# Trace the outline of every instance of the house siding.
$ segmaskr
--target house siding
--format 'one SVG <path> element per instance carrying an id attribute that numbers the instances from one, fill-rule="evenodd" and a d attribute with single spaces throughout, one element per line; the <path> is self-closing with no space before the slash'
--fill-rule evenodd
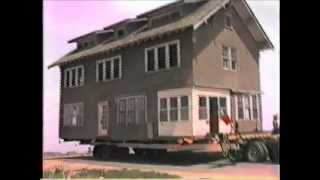
<path id="1" fill-rule="evenodd" d="M 81 128 L 72 128 L 60 127 L 60 134 L 61 138 L 72 139 L 92 139 L 96 138 L 98 131 L 97 108 L 99 102 L 108 100 L 110 104 L 110 137 L 114 140 L 145 140 L 157 136 L 157 91 L 167 89 L 192 86 L 192 29 L 187 29 L 186 31 L 163 38 L 159 40 L 149 41 L 138 46 L 134 46 L 124 49 L 115 51 L 108 55 L 103 57 L 96 57 L 93 59 L 87 59 L 70 64 L 61 67 L 62 71 L 66 68 L 78 65 L 84 65 L 85 73 L 84 86 L 75 88 L 61 88 L 61 102 L 60 107 L 67 103 L 84 102 L 84 126 Z M 173 40 L 180 40 L 181 64 L 180 68 L 157 72 L 145 72 L 145 48 Z M 116 112 L 116 103 L 117 97 L 124 96 L 131 96 L 133 95 L 145 95 L 147 99 L 147 119 L 148 123 L 136 125 L 120 126 L 116 124 L 117 113 Z M 104 58 L 113 57 L 121 54 L 122 60 L 122 78 L 119 80 L 115 80 L 107 82 L 96 82 L 96 62 Z M 60 117 L 63 117 L 63 108 L 60 112 Z M 150 137 L 150 131 L 154 132 Z M 64 79 L 62 72 L 62 83 Z"/>
<path id="2" fill-rule="evenodd" d="M 194 61 L 193 66 L 194 82 L 195 86 L 211 87 L 229 89 L 255 91 L 260 91 L 259 62 L 259 50 L 256 43 L 243 22 L 233 8 L 227 8 L 219 11 L 205 23 L 196 30 L 193 35 L 194 47 Z M 222 63 L 222 46 L 230 46 L 237 49 L 237 57 L 239 68 L 237 71 L 225 70 Z M 239 122 L 239 127 L 240 131 L 252 131 L 256 126 L 260 127 L 262 122 L 252 121 Z M 224 18 L 226 14 L 231 15 L 233 28 L 233 30 L 225 29 L 224 24 Z M 232 105 L 233 109 L 236 107 L 233 100 Z M 235 117 L 234 112 L 231 116 Z"/>

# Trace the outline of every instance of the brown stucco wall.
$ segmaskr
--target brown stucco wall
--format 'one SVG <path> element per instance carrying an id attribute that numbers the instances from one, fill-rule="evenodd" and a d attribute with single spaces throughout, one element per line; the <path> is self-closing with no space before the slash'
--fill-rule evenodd
<path id="1" fill-rule="evenodd" d="M 153 131 L 156 137 L 157 128 L 157 91 L 159 90 L 182 87 L 192 86 L 192 46 L 191 39 L 193 30 L 189 29 L 179 34 L 173 34 L 160 40 L 149 41 L 144 43 L 139 46 L 131 46 L 128 48 L 116 51 L 103 57 L 97 57 L 93 59 L 87 59 L 74 63 L 63 66 L 62 69 L 78 65 L 84 65 L 85 71 L 85 85 L 77 88 L 61 88 L 61 96 L 62 94 L 61 102 L 60 125 L 62 125 L 63 109 L 63 104 L 80 102 L 84 102 L 84 127 L 80 128 L 66 128 L 60 127 L 60 138 L 85 139 L 91 139 L 96 137 L 98 128 L 97 113 L 97 106 L 98 102 L 108 99 L 111 107 L 110 122 L 110 134 L 112 139 L 121 140 L 137 140 L 146 139 L 148 133 L 147 124 L 137 125 L 133 125 L 125 127 L 119 127 L 116 123 L 116 98 L 120 96 L 133 95 L 146 95 L 147 99 L 147 119 L 149 123 L 154 126 Z M 145 58 L 144 49 L 157 44 L 163 43 L 178 39 L 180 40 L 181 56 L 181 67 L 162 72 L 148 73 L 145 72 Z M 122 79 L 101 83 L 96 83 L 96 61 L 105 58 L 111 57 L 117 55 L 122 55 Z M 62 73 L 62 80 L 64 79 Z"/>

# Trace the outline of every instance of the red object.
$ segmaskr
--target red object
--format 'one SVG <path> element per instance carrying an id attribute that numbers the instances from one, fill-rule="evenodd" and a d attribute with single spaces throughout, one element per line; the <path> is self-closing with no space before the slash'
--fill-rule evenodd
<path id="1" fill-rule="evenodd" d="M 222 117 L 223 122 L 224 121 L 226 125 L 233 124 L 233 120 L 227 115 L 226 115 Z"/>

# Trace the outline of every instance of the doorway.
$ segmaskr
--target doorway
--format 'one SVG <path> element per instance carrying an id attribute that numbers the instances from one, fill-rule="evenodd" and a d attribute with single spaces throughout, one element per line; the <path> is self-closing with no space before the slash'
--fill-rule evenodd
<path id="1" fill-rule="evenodd" d="M 219 131 L 218 126 L 219 122 L 218 119 L 219 121 L 218 108 L 219 110 L 218 102 L 218 98 L 216 97 L 209 97 L 209 107 L 210 119 L 209 123 L 210 127 L 210 134 L 213 135 L 218 133 Z"/>

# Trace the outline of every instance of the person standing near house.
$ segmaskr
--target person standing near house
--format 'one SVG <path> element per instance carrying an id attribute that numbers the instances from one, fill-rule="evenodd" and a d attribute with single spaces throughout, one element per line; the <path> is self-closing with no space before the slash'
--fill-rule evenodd
<path id="1" fill-rule="evenodd" d="M 274 115 L 273 118 L 273 133 L 275 134 L 279 133 L 280 130 L 278 122 L 278 115 Z"/>

